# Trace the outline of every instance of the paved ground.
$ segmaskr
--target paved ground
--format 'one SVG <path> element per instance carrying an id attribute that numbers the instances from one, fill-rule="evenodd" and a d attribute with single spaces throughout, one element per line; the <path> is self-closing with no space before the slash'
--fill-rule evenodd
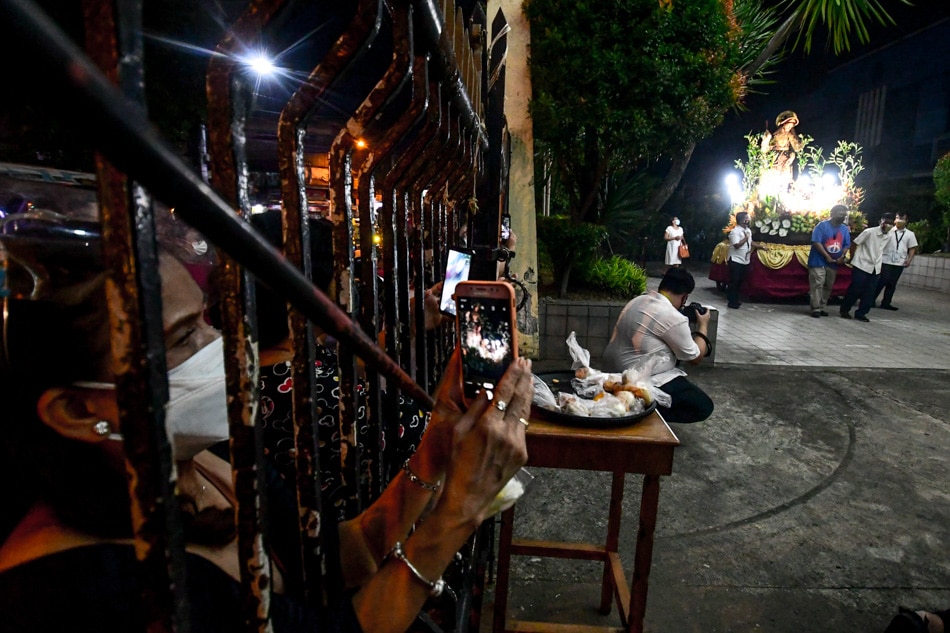
<path id="1" fill-rule="evenodd" d="M 646 622 L 650 633 L 881 631 L 899 603 L 918 608 L 950 607 L 950 458 L 950 295 L 901 287 L 894 298 L 900 312 L 871 311 L 871 324 L 845 320 L 836 315 L 813 320 L 804 304 L 745 304 L 738 311 L 725 308 L 725 298 L 700 270 L 695 272 L 699 287 L 690 299 L 721 308 L 715 366 L 688 369 L 692 379 L 713 396 L 717 408 L 711 420 L 695 425 L 672 425 L 682 442 L 675 459 L 673 476 L 663 480 Z M 516 537 L 601 541 L 604 538 L 609 476 L 585 472 L 536 469 L 533 487 L 518 506 Z M 522 618 L 617 626 L 616 616 L 597 615 L 600 572 L 595 564 L 520 557 L 513 561 L 510 613 Z M 639 498 L 639 477 L 628 477 L 624 513 L 625 535 L 620 547 L 625 566 L 630 570 Z"/>

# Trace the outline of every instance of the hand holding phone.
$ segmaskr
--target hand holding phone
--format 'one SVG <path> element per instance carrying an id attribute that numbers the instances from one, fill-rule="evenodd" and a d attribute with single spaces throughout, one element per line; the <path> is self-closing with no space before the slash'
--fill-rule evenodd
<path id="1" fill-rule="evenodd" d="M 455 296 L 457 319 L 458 346 L 461 356 L 461 379 L 464 402 L 469 406 L 481 390 L 493 392 L 502 376 L 517 356 L 514 297 L 513 288 L 506 282 L 461 282 L 456 286 Z"/>
<path id="2" fill-rule="evenodd" d="M 446 260 L 446 267 L 439 309 L 442 313 L 452 317 L 456 316 L 456 306 L 453 297 L 457 283 L 468 280 L 470 271 L 472 253 L 454 248 L 450 248 Z"/>

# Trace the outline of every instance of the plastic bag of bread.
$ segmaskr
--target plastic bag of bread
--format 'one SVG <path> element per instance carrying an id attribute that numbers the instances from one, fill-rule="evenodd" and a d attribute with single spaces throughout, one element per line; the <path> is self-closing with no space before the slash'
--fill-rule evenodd
<path id="1" fill-rule="evenodd" d="M 590 367 L 590 352 L 580 346 L 576 339 L 576 333 L 572 331 L 566 342 L 573 360 L 572 369 L 575 375 L 571 382 L 574 393 L 583 398 L 591 399 L 603 391 L 602 386 L 606 380 L 621 381 L 621 375 L 606 373 Z"/>

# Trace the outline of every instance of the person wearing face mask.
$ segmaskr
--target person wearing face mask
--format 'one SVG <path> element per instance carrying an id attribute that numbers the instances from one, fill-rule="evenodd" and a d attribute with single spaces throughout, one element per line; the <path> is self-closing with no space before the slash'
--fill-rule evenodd
<path id="1" fill-rule="evenodd" d="M 684 235 L 684 230 L 680 225 L 679 218 L 674 216 L 671 220 L 671 224 L 666 229 L 664 235 L 664 240 L 666 241 L 665 264 L 668 266 L 679 267 L 682 263 L 679 253 L 679 247 L 685 242 Z"/>
<path id="2" fill-rule="evenodd" d="M 867 315 L 873 304 L 879 276 L 882 268 L 884 248 L 892 238 L 889 234 L 894 225 L 895 215 L 891 213 L 884 213 L 878 227 L 870 227 L 861 232 L 852 242 L 852 278 L 840 308 L 840 316 L 845 319 L 853 319 L 849 311 L 860 300 L 859 306 L 853 318 L 858 321 L 869 322 Z"/>
<path id="3" fill-rule="evenodd" d="M 746 212 L 738 212 L 736 216 L 736 227 L 728 234 L 729 246 L 729 256 L 728 260 L 729 280 L 727 292 L 729 308 L 738 309 L 741 305 L 739 298 L 740 289 L 751 264 L 751 254 L 753 250 L 769 250 L 766 246 L 752 240 L 752 232 L 750 226 L 750 215 Z"/>
<path id="4" fill-rule="evenodd" d="M 894 311 L 899 310 L 892 302 L 897 283 L 905 268 L 909 267 L 917 252 L 918 242 L 914 232 L 906 228 L 907 220 L 907 213 L 895 215 L 895 228 L 890 233 L 891 238 L 885 245 L 882 258 L 882 267 L 875 293 L 875 303 L 882 292 L 884 292 L 883 299 L 878 307 L 882 309 Z"/>
<path id="5" fill-rule="evenodd" d="M 45 632 L 144 630 L 144 616 L 134 548 L 122 428 L 112 374 L 108 306 L 98 240 L 85 234 L 67 244 L 44 239 L 42 248 L 26 252 L 7 234 L 0 233 L 0 249 L 12 254 L 0 314 L 0 398 L 4 405 L 4 437 L 0 462 L 0 621 L 4 630 Z M 432 425 L 452 432 L 433 435 L 414 473 L 402 472 L 364 513 L 340 529 L 340 561 L 352 594 L 325 610 L 307 605 L 274 570 L 270 611 L 276 633 L 303 631 L 402 631 L 409 627 L 426 598 L 441 588 L 438 578 L 476 526 L 486 518 L 497 493 L 526 460 L 523 425 L 517 420 L 530 414 L 530 360 L 513 364 L 495 394 L 509 404 L 504 410 L 491 406 L 484 396 L 464 412 L 458 385 L 458 356 L 454 356 L 438 393 Z M 241 630 L 242 625 L 230 466 L 203 450 L 226 435 L 220 335 L 203 321 L 203 296 L 183 266 L 170 256 L 160 257 L 164 334 L 170 391 L 165 420 L 176 465 L 186 547 L 191 630 L 201 633 Z M 24 291 L 18 287 L 32 279 L 43 281 Z M 428 518 L 408 534 L 425 508 Z"/>
<path id="6" fill-rule="evenodd" d="M 808 260 L 809 292 L 811 316 L 817 318 L 829 315 L 825 310 L 829 300 L 837 273 L 837 265 L 844 260 L 844 256 L 850 248 L 850 232 L 848 226 L 844 224 L 848 214 L 848 208 L 844 205 L 835 205 L 830 211 L 830 218 L 818 223 L 813 230 L 811 238 L 812 244 Z"/>
<path id="7" fill-rule="evenodd" d="M 672 397 L 670 407 L 658 406 L 658 410 L 667 422 L 686 423 L 698 422 L 707 419 L 713 412 L 714 404 L 705 392 L 686 378 L 686 372 L 679 368 L 679 360 L 696 366 L 712 353 L 712 345 L 706 333 L 711 313 L 697 314 L 696 331 L 691 333 L 688 318 L 681 311 L 696 284 L 691 274 L 683 268 L 670 268 L 661 280 L 658 291 L 640 295 L 626 304 L 619 317 L 603 356 L 603 370 L 609 372 L 622 372 L 631 367 L 645 367 L 647 363 L 652 363 L 651 383 Z"/>

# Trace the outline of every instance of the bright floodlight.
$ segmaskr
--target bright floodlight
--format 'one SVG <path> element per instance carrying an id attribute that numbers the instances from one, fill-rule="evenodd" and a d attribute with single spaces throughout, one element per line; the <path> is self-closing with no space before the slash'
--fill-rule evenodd
<path id="1" fill-rule="evenodd" d="M 273 75 L 277 69 L 271 60 L 263 53 L 258 53 L 247 58 L 245 63 L 260 77 L 265 77 Z"/>
<path id="2" fill-rule="evenodd" d="M 733 172 L 730 172 L 725 178 L 726 185 L 733 205 L 740 203 L 744 199 L 744 194 L 737 175 Z"/>
<path id="3" fill-rule="evenodd" d="M 836 179 L 834 175 L 830 174 L 823 174 L 821 178 L 821 182 L 823 187 L 827 189 L 832 187 L 836 185 Z"/>

